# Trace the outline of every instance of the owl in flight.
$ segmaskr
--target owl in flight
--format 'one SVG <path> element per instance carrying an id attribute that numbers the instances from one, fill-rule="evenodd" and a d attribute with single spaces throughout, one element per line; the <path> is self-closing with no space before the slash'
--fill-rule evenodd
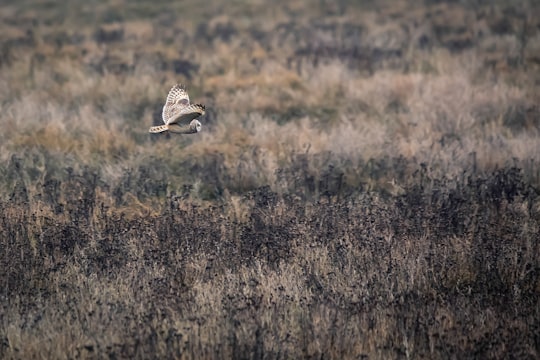
<path id="1" fill-rule="evenodd" d="M 184 86 L 180 84 L 176 84 L 169 92 L 162 113 L 162 117 L 165 124 L 166 125 L 154 126 L 149 129 L 149 133 L 159 133 L 167 131 L 183 134 L 191 134 L 201 132 L 201 123 L 195 119 L 205 114 L 205 106 L 200 104 L 191 104 L 187 93 Z"/>

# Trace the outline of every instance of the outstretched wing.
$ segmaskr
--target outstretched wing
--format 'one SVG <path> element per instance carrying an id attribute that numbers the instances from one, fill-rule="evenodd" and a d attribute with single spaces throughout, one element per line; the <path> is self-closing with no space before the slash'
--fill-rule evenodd
<path id="1" fill-rule="evenodd" d="M 192 104 L 182 109 L 176 117 L 169 120 L 168 124 L 174 124 L 185 125 L 189 124 L 192 120 L 197 118 L 205 114 L 205 106 L 200 104 Z"/>
<path id="2" fill-rule="evenodd" d="M 162 117 L 165 124 L 169 124 L 169 123 L 180 115 L 184 109 L 188 107 L 190 102 L 189 97 L 186 91 L 184 86 L 180 84 L 176 84 L 176 85 L 172 87 L 168 94 L 162 113 Z"/>

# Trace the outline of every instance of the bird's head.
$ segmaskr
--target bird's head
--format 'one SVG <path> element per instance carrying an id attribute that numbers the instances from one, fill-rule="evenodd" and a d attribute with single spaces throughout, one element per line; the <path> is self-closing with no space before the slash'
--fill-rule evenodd
<path id="1" fill-rule="evenodd" d="M 202 127 L 201 123 L 197 120 L 192 120 L 189 127 L 190 127 L 190 131 L 191 130 L 194 132 L 200 132 Z"/>

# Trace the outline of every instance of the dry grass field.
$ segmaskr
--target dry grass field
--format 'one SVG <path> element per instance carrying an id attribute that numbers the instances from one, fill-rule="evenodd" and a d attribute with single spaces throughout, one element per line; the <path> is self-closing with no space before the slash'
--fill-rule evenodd
<path id="1" fill-rule="evenodd" d="M 539 358 L 540 343 L 540 5 L 534 1 L 300 1 L 227 1 L 97 0 L 86 2 L 61 2 L 46 0 L 5 0 L 0 7 L 0 359 L 135 359 L 158 358 L 199 359 L 246 359 Z M 148 128 L 161 122 L 161 108 L 169 89 L 177 82 L 186 84 L 192 101 L 207 105 L 202 132 L 196 135 L 148 134 Z"/>

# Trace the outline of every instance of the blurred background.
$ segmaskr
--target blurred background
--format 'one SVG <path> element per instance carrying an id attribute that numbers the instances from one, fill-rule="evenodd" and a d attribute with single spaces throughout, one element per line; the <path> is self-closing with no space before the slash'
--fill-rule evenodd
<path id="1" fill-rule="evenodd" d="M 268 184 L 278 191 L 277 169 L 291 167 L 304 153 L 316 179 L 329 164 L 343 172 L 345 184 L 353 188 L 382 188 L 393 178 L 403 185 L 420 164 L 426 164 L 435 176 L 454 176 L 469 168 L 478 172 L 512 164 L 521 167 L 537 184 L 540 176 L 533 165 L 540 151 L 538 139 L 539 120 L 538 99 L 540 48 L 538 6 L 531 2 L 466 3 L 435 1 L 416 2 L 404 1 L 286 1 L 269 6 L 263 1 L 210 1 L 203 6 L 197 1 L 96 1 L 86 2 L 24 1 L 2 2 L 0 71 L 2 110 L 1 160 L 6 167 L 14 155 L 24 161 L 24 168 L 39 168 L 43 171 L 26 173 L 29 187 L 46 174 L 63 177 L 62 167 L 92 167 L 109 186 L 119 186 L 126 169 L 148 168 L 147 181 L 166 182 L 168 193 L 201 180 L 199 196 L 205 199 L 220 197 L 225 189 L 238 193 Z M 168 90 L 176 83 L 185 83 L 192 100 L 207 105 L 201 136 L 151 136 L 146 132 L 151 125 L 161 123 L 160 114 Z M 382 175 L 365 170 L 364 162 L 396 159 L 411 166 L 404 170 L 385 163 Z M 14 185 L 3 182 L 5 191 Z"/>
<path id="2" fill-rule="evenodd" d="M 0 269 L 0 358 L 14 358 L 202 358 L 428 358 L 509 357 L 534 358 L 538 356 L 540 273 L 538 232 L 540 228 L 540 4 L 536 1 L 326 1 L 232 1 L 92 0 L 88 1 L 2 0 L 0 10 Z M 161 124 L 161 111 L 169 89 L 178 82 L 186 85 L 192 102 L 206 104 L 202 132 L 196 135 L 148 134 L 149 126 Z"/>

